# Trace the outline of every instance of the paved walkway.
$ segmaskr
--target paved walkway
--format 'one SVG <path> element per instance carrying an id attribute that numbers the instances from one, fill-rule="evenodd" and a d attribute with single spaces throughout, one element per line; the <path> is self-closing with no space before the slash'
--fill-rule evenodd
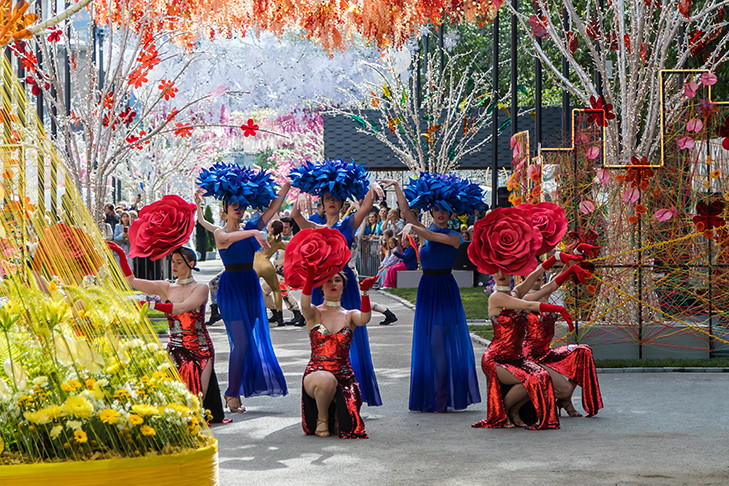
<path id="1" fill-rule="evenodd" d="M 378 326 L 379 315 L 368 326 L 373 359 L 384 404 L 380 407 L 363 407 L 362 412 L 370 440 L 346 440 L 303 436 L 300 419 L 301 379 L 309 354 L 308 339 L 304 328 L 271 327 L 272 342 L 290 388 L 288 396 L 275 398 L 263 397 L 245 399 L 246 414 L 229 414 L 236 422 L 212 429 L 219 442 L 220 480 L 222 485 L 255 484 L 455 484 L 653 484 L 726 484 L 729 477 L 729 412 L 729 373 L 661 373 L 599 374 L 605 407 L 596 418 L 563 418 L 560 431 L 530 431 L 519 429 L 473 429 L 469 425 L 485 417 L 485 378 L 479 369 L 483 402 L 464 411 L 444 414 L 415 413 L 407 411 L 413 312 L 384 294 L 372 292 L 373 301 L 389 306 L 400 319 L 390 326 Z M 227 378 L 228 343 L 222 322 L 209 328 L 217 349 L 216 369 L 223 389 Z M 211 278 L 220 268 L 220 262 L 203 262 L 199 281 Z M 478 361 L 485 348 L 476 343 L 474 349 Z M 575 405 L 580 410 L 579 389 L 575 394 Z"/>

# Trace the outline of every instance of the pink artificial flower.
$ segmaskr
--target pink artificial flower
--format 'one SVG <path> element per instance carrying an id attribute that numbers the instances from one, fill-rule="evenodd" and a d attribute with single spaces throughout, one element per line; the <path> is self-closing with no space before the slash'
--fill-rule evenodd
<path id="1" fill-rule="evenodd" d="M 700 119 L 696 118 L 693 118 L 687 123 L 686 128 L 689 132 L 694 132 L 699 133 L 703 128 L 703 123 Z"/>
<path id="2" fill-rule="evenodd" d="M 631 203 L 635 203 L 639 200 L 641 193 L 638 188 L 631 187 L 627 189 L 623 194 L 623 201 Z"/>
<path id="3" fill-rule="evenodd" d="M 600 151 L 599 147 L 591 147 L 586 150 L 586 156 L 589 160 L 593 160 L 595 159 L 600 155 Z"/>
<path id="4" fill-rule="evenodd" d="M 717 78 L 713 73 L 709 72 L 706 72 L 702 74 L 701 79 L 701 83 L 705 86 L 709 86 L 713 85 L 717 82 Z"/>
<path id="5" fill-rule="evenodd" d="M 699 85 L 696 83 L 692 81 L 689 82 L 684 84 L 684 95 L 689 98 L 694 98 L 699 88 Z"/>
<path id="6" fill-rule="evenodd" d="M 673 217 L 678 216 L 678 211 L 673 204 L 670 209 L 663 208 L 658 210 L 654 213 L 654 217 L 659 221 L 665 222 L 669 220 Z"/>
<path id="7" fill-rule="evenodd" d="M 680 139 L 679 138 L 678 144 L 681 149 L 693 149 L 695 145 L 695 141 L 692 137 L 688 136 L 687 136 Z"/>
<path id="8" fill-rule="evenodd" d="M 582 200 L 579 204 L 579 209 L 584 215 L 594 212 L 595 208 L 594 204 L 592 201 L 588 200 Z"/>
<path id="9" fill-rule="evenodd" d="M 598 181 L 602 184 L 608 184 L 610 179 L 610 171 L 605 168 L 601 168 L 597 170 L 597 175 Z"/>

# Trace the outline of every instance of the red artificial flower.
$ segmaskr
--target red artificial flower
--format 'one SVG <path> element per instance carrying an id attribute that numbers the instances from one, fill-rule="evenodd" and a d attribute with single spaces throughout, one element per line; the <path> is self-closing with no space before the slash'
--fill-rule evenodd
<path id="1" fill-rule="evenodd" d="M 251 136 L 255 136 L 256 132 L 259 128 L 259 126 L 255 124 L 253 119 L 249 119 L 247 123 L 247 124 L 242 125 L 241 128 L 244 132 L 244 136 L 246 137 Z"/>
<path id="2" fill-rule="evenodd" d="M 542 236 L 540 230 L 534 227 L 530 212 L 522 207 L 496 208 L 482 219 L 478 220 L 474 226 L 474 237 L 468 248 L 468 256 L 481 273 L 493 274 L 500 270 L 505 274 L 526 276 L 535 269 L 538 263 L 536 256 L 542 245 Z"/>
<path id="3" fill-rule="evenodd" d="M 166 101 L 170 99 L 170 98 L 174 98 L 179 89 L 173 87 L 174 85 L 174 81 L 170 81 L 162 80 L 158 88 L 162 91 L 162 95 Z"/>
<path id="4" fill-rule="evenodd" d="M 25 70 L 33 72 L 36 70 L 37 62 L 37 58 L 32 51 L 26 51 L 23 57 L 21 57 L 19 61 Z"/>
<path id="5" fill-rule="evenodd" d="M 96 274 L 104 261 L 100 254 L 96 251 L 94 243 L 90 236 L 80 228 L 74 227 L 59 223 L 45 229 L 39 241 L 38 247 L 32 262 L 32 268 L 39 272 L 45 271 L 47 276 L 56 276 L 69 279 L 74 282 L 86 275 Z"/>
<path id="6" fill-rule="evenodd" d="M 570 31 L 571 32 L 567 32 L 567 45 L 572 55 L 574 55 L 579 47 L 579 40 L 577 36 L 572 32 Z"/>
<path id="7" fill-rule="evenodd" d="M 591 96 L 590 98 L 591 108 L 594 110 L 604 110 L 604 116 L 602 119 L 603 126 L 607 127 L 607 121 L 615 118 L 616 116 L 612 111 L 614 106 L 606 101 L 603 95 L 598 98 Z M 588 123 L 600 123 L 600 118 L 599 114 L 595 113 L 591 113 L 588 117 Z"/>
<path id="8" fill-rule="evenodd" d="M 309 268 L 316 277 L 313 283 L 314 288 L 320 286 L 327 282 L 331 276 L 341 271 L 351 257 L 351 252 L 344 237 L 339 231 L 328 228 L 313 229 L 309 228 L 298 232 L 287 244 L 284 261 L 284 269 L 285 281 L 291 288 L 298 289 L 303 288 Z"/>
<path id="9" fill-rule="evenodd" d="M 135 88 L 141 87 L 143 83 L 147 82 L 147 76 L 148 72 L 143 70 L 143 68 L 139 67 L 132 72 L 129 76 L 129 84 L 133 84 Z"/>
<path id="10" fill-rule="evenodd" d="M 56 42 L 60 41 L 62 33 L 63 32 L 59 29 L 50 33 L 48 37 L 48 41 L 51 42 Z"/>
<path id="11" fill-rule="evenodd" d="M 537 251 L 537 255 L 541 255 L 554 249 L 562 239 L 566 233 L 568 228 L 568 222 L 564 210 L 554 203 L 548 202 L 543 202 L 539 203 L 520 206 L 530 212 L 534 228 L 538 228 L 542 236 L 542 244 L 539 250 Z"/>
<path id="12" fill-rule="evenodd" d="M 136 112 L 131 109 L 132 108 L 128 106 L 124 111 L 120 112 L 118 116 L 122 123 L 127 124 L 127 125 L 131 123 L 136 116 Z"/>
<path id="13" fill-rule="evenodd" d="M 709 204 L 703 201 L 699 201 L 696 206 L 697 215 L 692 218 L 693 222 L 699 231 L 710 232 L 713 228 L 723 226 L 726 221 L 721 216 L 725 208 L 725 203 L 721 200 L 715 200 Z"/>
<path id="14" fill-rule="evenodd" d="M 679 12 L 687 18 L 690 18 L 690 13 L 692 5 L 692 0 L 680 0 L 678 7 Z"/>
<path id="15" fill-rule="evenodd" d="M 597 40 L 600 34 L 600 26 L 595 18 L 592 18 L 586 26 L 586 33 L 589 38 L 593 40 Z"/>
<path id="16" fill-rule="evenodd" d="M 176 129 L 175 129 L 173 134 L 178 135 L 182 138 L 186 137 L 191 136 L 193 127 L 191 125 L 181 122 L 175 124 Z"/>
<path id="17" fill-rule="evenodd" d="M 173 120 L 179 112 L 177 109 L 173 109 L 171 113 L 167 116 L 167 121 L 169 122 Z"/>
<path id="18" fill-rule="evenodd" d="M 188 203 L 178 196 L 174 195 L 166 195 L 160 200 L 143 207 L 139 214 L 139 218 L 132 223 L 129 232 L 130 248 L 129 257 L 148 257 L 152 260 L 157 260 L 171 253 L 176 249 L 188 242 L 195 225 L 194 216 L 197 205 Z"/>
<path id="19" fill-rule="evenodd" d="M 531 15 L 529 19 L 529 23 L 532 30 L 533 35 L 539 38 L 545 38 L 549 36 L 549 35 L 545 27 L 547 24 L 547 18 L 543 16 L 539 17 L 535 15 Z"/>

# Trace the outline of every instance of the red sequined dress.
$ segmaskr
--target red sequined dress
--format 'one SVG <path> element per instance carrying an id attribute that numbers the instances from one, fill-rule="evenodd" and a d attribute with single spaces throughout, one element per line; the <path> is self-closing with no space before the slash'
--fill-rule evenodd
<path id="1" fill-rule="evenodd" d="M 310 331 L 311 357 L 304 373 L 304 377 L 316 371 L 328 371 L 335 376 L 338 382 L 336 394 L 329 411 L 329 424 L 331 433 L 336 433 L 334 425 L 338 423 L 338 433 L 340 438 L 368 438 L 360 412 L 362 401 L 358 384 L 356 380 L 349 361 L 349 350 L 353 335 L 352 330 L 347 326 L 334 333 L 330 333 L 324 325 L 318 323 Z M 307 435 L 314 435 L 318 416 L 317 402 L 303 390 L 303 379 L 302 381 L 302 424 L 304 431 Z"/>
<path id="2" fill-rule="evenodd" d="M 176 366 L 181 377 L 188 387 L 190 391 L 196 395 L 202 393 L 201 374 L 209 360 L 214 360 L 214 350 L 213 345 L 205 325 L 205 305 L 197 309 L 180 314 L 167 314 L 169 326 L 169 338 L 167 349 L 171 359 Z"/>
<path id="3" fill-rule="evenodd" d="M 501 384 L 496 373 L 496 365 L 501 366 L 516 376 L 526 388 L 537 415 L 537 423 L 531 426 L 530 429 L 559 429 L 559 422 L 551 379 L 547 371 L 533 361 L 525 358 L 522 353 L 522 346 L 527 318 L 527 314 L 509 309 L 504 309 L 499 315 L 491 318 L 493 326 L 493 340 L 482 356 L 482 368 L 487 378 L 487 419 L 474 424 L 473 427 L 486 428 L 499 428 L 504 426 L 508 420 L 504 404 Z"/>
<path id="4" fill-rule="evenodd" d="M 552 369 L 572 380 L 582 387 L 582 405 L 588 416 L 594 416 L 603 405 L 591 348 L 587 345 L 571 345 L 551 348 L 550 344 L 555 332 L 555 323 L 557 315 L 553 313 L 530 313 L 528 320 L 523 346 L 526 357 Z"/>

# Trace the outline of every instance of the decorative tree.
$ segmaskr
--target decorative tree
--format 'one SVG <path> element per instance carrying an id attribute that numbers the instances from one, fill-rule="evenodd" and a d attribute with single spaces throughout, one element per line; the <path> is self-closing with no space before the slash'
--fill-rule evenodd
<path id="1" fill-rule="evenodd" d="M 177 81 L 190 61 L 174 73 L 166 73 L 164 78 L 156 78 L 153 72 L 160 72 L 158 65 L 168 62 L 171 56 L 180 55 L 178 49 L 171 50 L 175 34 L 152 32 L 150 18 L 143 16 L 136 21 L 118 24 L 110 22 L 105 30 L 105 41 L 99 52 L 103 54 L 103 64 L 96 59 L 94 44 L 96 38 L 94 25 L 90 22 L 86 32 L 77 31 L 71 23 L 61 29 L 51 29 L 47 36 L 37 37 L 26 43 L 15 43 L 13 49 L 27 75 L 25 80 L 33 95 L 43 94 L 53 121 L 58 128 L 58 138 L 54 141 L 73 182 L 82 194 L 92 213 L 99 209 L 106 199 L 108 180 L 133 151 L 144 148 L 158 135 L 170 133 L 180 137 L 188 137 L 194 126 L 185 112 L 210 96 L 201 96 L 174 107 Z M 72 97 L 70 107 L 64 97 L 65 71 L 68 67 Z M 123 16 L 131 13 L 121 10 Z M 63 62 L 68 54 L 68 64 Z"/>
<path id="2" fill-rule="evenodd" d="M 607 119 L 606 160 L 608 165 L 627 165 L 632 156 L 645 157 L 652 164 L 660 150 L 660 92 L 659 72 L 664 69 L 707 68 L 720 65 L 727 59 L 729 38 L 726 34 L 726 1 L 712 0 L 692 4 L 692 0 L 623 0 L 612 2 L 590 0 L 585 4 L 570 0 L 555 2 L 536 0 L 534 14 L 516 12 L 523 27 L 532 33 L 531 42 L 534 53 L 580 103 L 589 108 L 606 108 Z M 569 65 L 571 76 L 564 76 L 561 63 L 546 54 L 547 45 L 554 46 Z M 679 103 L 679 98 L 673 98 L 673 104 Z M 613 107 L 617 118 L 610 112 Z"/>
<path id="3" fill-rule="evenodd" d="M 464 157 L 480 148 L 492 138 L 480 130 L 490 118 L 490 113 L 498 104 L 497 100 L 488 106 L 492 94 L 488 92 L 489 74 L 473 72 L 471 62 L 462 70 L 462 61 L 468 54 L 449 56 L 446 52 L 442 74 L 439 67 L 441 60 L 439 53 L 428 55 L 421 95 L 423 104 L 418 103 L 418 95 L 415 78 L 403 79 L 389 64 L 363 63 L 376 73 L 382 84 L 366 82 L 357 85 L 362 97 L 369 97 L 371 105 L 379 112 L 380 118 L 376 121 L 368 120 L 358 99 L 352 99 L 353 108 L 333 108 L 334 112 L 351 117 L 359 123 L 358 131 L 372 135 L 389 147 L 407 168 L 413 171 L 427 171 L 445 173 L 455 168 Z"/>

